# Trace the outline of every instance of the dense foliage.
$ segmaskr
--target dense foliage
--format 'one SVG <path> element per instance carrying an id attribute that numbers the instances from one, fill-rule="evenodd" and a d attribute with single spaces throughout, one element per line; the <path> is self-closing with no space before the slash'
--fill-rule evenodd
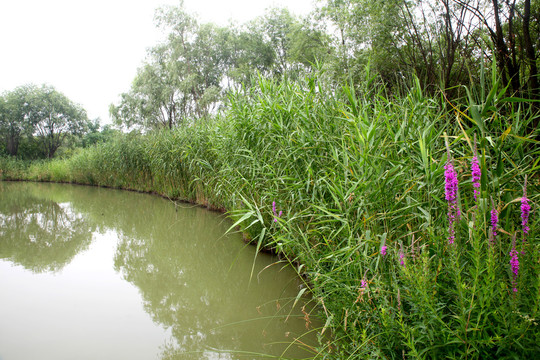
<path id="1" fill-rule="evenodd" d="M 310 289 L 325 326 L 315 329 L 322 339 L 319 349 L 313 349 L 313 358 L 357 359 L 374 358 L 531 358 L 540 353 L 539 307 L 540 303 L 540 244 L 538 240 L 539 132 L 537 55 L 540 13 L 539 1 L 398 1 L 324 0 L 312 18 L 297 19 L 285 11 L 275 10 L 249 24 L 227 28 L 198 23 L 180 7 L 160 10 L 157 20 L 170 31 L 167 40 L 150 51 L 131 88 L 111 110 L 116 122 L 132 133 L 96 132 L 95 145 L 74 151 L 71 157 L 44 162 L 25 163 L 8 158 L 0 159 L 1 178 L 71 182 L 152 192 L 226 211 L 254 245 L 272 249 L 296 267 L 306 280 L 306 289 Z M 325 32 L 313 19 L 324 20 L 337 36 Z"/>
<path id="2" fill-rule="evenodd" d="M 227 27 L 220 27 L 213 24 L 201 24 L 181 7 L 169 7 L 158 10 L 156 17 L 159 26 L 168 33 L 167 39 L 162 43 L 150 49 L 144 66 L 140 68 L 130 91 L 121 95 L 120 104 L 110 106 L 110 111 L 116 123 L 127 128 L 152 129 L 169 128 L 188 125 L 196 119 L 206 119 L 221 107 L 227 91 L 249 85 L 258 74 L 280 78 L 309 70 L 315 61 L 324 59 L 328 50 L 329 37 L 313 24 L 296 18 L 285 9 L 272 9 L 267 15 L 246 24 Z"/>
<path id="3" fill-rule="evenodd" d="M 463 85 L 469 86 L 480 83 L 481 67 L 493 60 L 503 83 L 508 84 L 507 95 L 540 100 L 538 77 L 538 52 L 540 41 L 540 2 L 535 0 L 512 1 L 454 0 L 403 0 L 379 1 L 355 0 L 319 0 L 317 9 L 307 18 L 297 18 L 284 9 L 269 9 L 265 15 L 245 24 L 231 24 L 227 27 L 199 23 L 180 6 L 161 9 L 157 14 L 158 23 L 168 34 L 165 41 L 151 49 L 129 92 L 122 94 L 119 104 L 111 106 L 111 113 L 117 123 L 129 128 L 154 129 L 188 124 L 198 119 L 205 119 L 223 106 L 227 92 L 250 87 L 258 74 L 278 80 L 294 79 L 324 66 L 329 80 L 337 87 L 344 83 L 361 81 L 363 69 L 369 64 L 391 90 L 402 85 L 403 80 L 413 74 L 419 79 L 422 89 L 429 95 L 442 94 L 452 100 L 465 96 Z"/>
<path id="4" fill-rule="evenodd" d="M 23 155 L 22 157 L 35 159 L 43 157 L 52 158 L 60 146 L 64 144 L 68 137 L 81 135 L 88 130 L 89 122 L 85 110 L 52 87 L 47 85 L 38 86 L 32 85 L 23 85 L 0 96 L 0 132 L 2 148 L 11 156 Z"/>

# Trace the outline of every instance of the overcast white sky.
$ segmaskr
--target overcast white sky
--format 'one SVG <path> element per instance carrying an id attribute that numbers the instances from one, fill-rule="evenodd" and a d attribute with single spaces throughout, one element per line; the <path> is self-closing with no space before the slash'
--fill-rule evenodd
<path id="1" fill-rule="evenodd" d="M 145 56 L 146 48 L 156 44 L 161 37 L 153 21 L 155 8 L 165 4 L 177 5 L 177 0 L 0 0 L 0 93 L 28 83 L 40 84 L 48 83 L 87 110 L 90 118 L 100 117 L 103 123 L 108 122 L 108 108 L 110 103 L 117 101 L 119 94 L 128 90 L 135 75 Z M 230 19 L 244 22 L 264 13 L 265 9 L 271 6 L 286 6 L 296 15 L 308 14 L 313 7 L 313 0 L 185 0 L 185 6 L 190 13 L 196 13 L 202 22 L 211 21 L 225 26 Z"/>

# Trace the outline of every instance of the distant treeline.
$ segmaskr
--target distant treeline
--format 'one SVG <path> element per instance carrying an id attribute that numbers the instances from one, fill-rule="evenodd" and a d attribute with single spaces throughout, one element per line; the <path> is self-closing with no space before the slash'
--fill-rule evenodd
<path id="1" fill-rule="evenodd" d="M 259 76 L 277 81 L 291 81 L 316 72 L 326 74 L 318 80 L 336 87 L 346 83 L 357 88 L 364 79 L 363 71 L 367 67 L 382 80 L 388 92 L 396 93 L 415 76 L 425 94 L 442 96 L 450 101 L 465 102 L 462 97 L 470 97 L 466 89 L 485 81 L 480 77 L 485 75 L 499 78 L 506 95 L 532 100 L 529 105 L 537 109 L 540 98 L 538 74 L 540 39 L 540 1 L 422 0 L 412 1 L 320 0 L 310 15 L 303 17 L 294 16 L 287 9 L 271 8 L 262 16 L 246 23 L 223 26 L 200 22 L 181 5 L 160 8 L 156 13 L 156 23 L 166 35 L 163 41 L 150 49 L 129 90 L 122 94 L 119 102 L 110 106 L 110 114 L 118 127 L 143 131 L 187 125 L 214 115 L 228 106 L 231 91 L 246 91 L 256 83 Z M 62 145 L 73 148 L 81 145 L 80 137 L 91 132 L 93 138 L 99 137 L 99 122 L 88 123 L 84 110 L 51 87 L 28 85 L 0 95 L 0 152 L 24 158 L 52 157 Z"/>

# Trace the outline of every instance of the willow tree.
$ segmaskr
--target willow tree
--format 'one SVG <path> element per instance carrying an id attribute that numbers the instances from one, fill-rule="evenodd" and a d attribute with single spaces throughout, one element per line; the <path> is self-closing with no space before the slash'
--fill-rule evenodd
<path id="1" fill-rule="evenodd" d="M 156 15 L 157 24 L 168 34 L 166 41 L 149 49 L 145 63 L 139 70 L 130 90 L 122 95 L 119 105 L 110 105 L 110 113 L 117 124 L 129 127 L 138 127 L 143 129 L 172 128 L 181 124 L 208 116 L 219 104 L 222 96 L 222 88 L 221 84 L 229 62 L 227 48 L 224 44 L 228 41 L 229 30 L 210 24 L 200 24 L 180 6 L 178 7 L 166 7 L 159 10 Z"/>
<path id="2" fill-rule="evenodd" d="M 88 121 L 87 113 L 82 107 L 71 100 L 51 86 L 45 85 L 40 86 L 42 87 L 36 88 L 29 100 L 32 110 L 29 116 L 34 126 L 34 133 L 42 145 L 44 153 L 51 159 L 67 137 L 71 135 L 82 135 L 85 131 L 87 127 Z"/>
<path id="3" fill-rule="evenodd" d="M 82 134 L 86 128 L 88 120 L 86 112 L 80 105 L 76 104 L 51 86 L 47 85 L 38 86 L 30 84 L 18 87 L 4 94 L 0 107 L 0 131 L 5 142 L 7 152 L 14 156 L 18 154 L 19 144 L 23 136 L 36 138 L 41 145 L 41 151 L 50 159 L 68 136 Z"/>
<path id="4" fill-rule="evenodd" d="M 19 145 L 22 137 L 26 134 L 31 134 L 35 125 L 32 115 L 32 105 L 29 99 L 32 93 L 37 88 L 32 85 L 25 85 L 16 88 L 13 90 L 5 93 L 0 99 L 0 134 L 4 143 L 5 148 L 8 154 L 14 156 L 18 154 Z"/>
<path id="5" fill-rule="evenodd" d="M 272 61 L 271 72 L 275 78 L 280 78 L 294 76 L 305 71 L 309 71 L 317 61 L 323 61 L 328 57 L 330 38 L 321 26 L 307 18 L 299 18 L 290 13 L 286 8 L 271 8 L 263 15 L 249 23 L 248 27 L 251 32 L 259 35 L 263 43 L 267 45 L 270 51 Z"/>

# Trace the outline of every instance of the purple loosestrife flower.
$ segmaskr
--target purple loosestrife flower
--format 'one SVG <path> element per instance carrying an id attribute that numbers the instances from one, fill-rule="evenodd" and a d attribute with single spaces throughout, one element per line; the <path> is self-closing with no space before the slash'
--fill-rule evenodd
<path id="1" fill-rule="evenodd" d="M 498 212 L 496 208 L 494 206 L 491 211 L 491 224 L 493 239 L 493 243 L 494 241 L 494 240 L 497 235 L 496 230 L 498 223 Z"/>
<path id="2" fill-rule="evenodd" d="M 490 213 L 491 215 L 491 220 L 490 218 L 491 226 L 489 240 L 490 241 L 490 245 L 494 245 L 495 243 L 496 238 L 497 234 L 496 230 L 498 225 L 498 211 L 496 207 L 492 197 L 491 198 L 492 208 Z"/>
<path id="3" fill-rule="evenodd" d="M 384 256 L 387 254 L 387 246 L 385 245 L 381 247 L 380 253 L 383 257 Z"/>
<path id="4" fill-rule="evenodd" d="M 479 164 L 478 157 L 477 159 L 476 153 L 475 155 L 472 159 L 471 164 L 471 170 L 473 187 L 474 195 L 474 199 L 476 203 L 478 201 L 478 197 L 480 194 L 480 190 L 479 192 L 480 187 L 481 171 Z"/>
<path id="5" fill-rule="evenodd" d="M 480 191 L 481 183 L 480 185 L 481 175 L 481 171 L 478 159 L 477 147 L 476 142 L 476 133 L 474 137 L 474 142 L 473 157 L 471 161 L 471 173 L 473 188 L 473 192 L 475 204 L 478 200 L 478 196 L 480 195 Z"/>
<path id="6" fill-rule="evenodd" d="M 457 188 L 458 186 L 457 175 L 453 166 L 452 159 L 449 159 L 446 164 L 444 168 L 445 168 L 445 196 L 447 201 L 451 204 L 457 202 Z"/>
<path id="7" fill-rule="evenodd" d="M 448 212 L 447 214 L 449 222 L 449 243 L 453 245 L 455 238 L 455 232 L 454 223 L 456 219 L 460 214 L 457 204 L 457 199 L 458 185 L 457 174 L 454 168 L 452 160 L 450 154 L 448 154 L 448 160 L 445 166 L 445 197 L 447 201 L 448 205 Z"/>
<path id="8" fill-rule="evenodd" d="M 530 229 L 528 225 L 528 220 L 530 212 L 531 207 L 528 203 L 528 199 L 524 196 L 522 199 L 521 204 L 521 209 L 522 215 L 521 213 L 522 221 L 523 231 L 526 235 Z"/>
<path id="9" fill-rule="evenodd" d="M 527 180 L 525 177 L 525 180 L 523 192 L 523 196 L 521 200 L 521 209 L 522 227 L 524 235 L 524 241 L 525 239 L 525 235 L 528 234 L 528 233 L 530 229 L 528 225 L 528 221 L 530 213 L 531 206 L 529 205 L 528 200 L 526 193 Z"/>
<path id="10" fill-rule="evenodd" d="M 368 284 L 364 277 L 361 281 L 361 284 L 359 290 L 359 294 L 355 302 L 355 304 L 362 300 L 362 298 L 367 289 L 367 286 Z"/>
<path id="11" fill-rule="evenodd" d="M 277 214 L 276 209 L 276 203 L 274 200 L 272 204 L 272 209 L 274 216 L 274 222 L 278 223 L 278 217 L 279 219 L 282 215 L 282 211 L 279 211 L 279 214 Z"/>
<path id="12" fill-rule="evenodd" d="M 511 269 L 513 274 L 512 283 L 513 288 L 513 292 L 517 293 L 517 281 L 519 270 L 519 262 L 518 253 L 516 249 L 515 240 L 515 234 L 513 240 L 512 248 L 511 252 L 508 254 L 511 256 L 510 263 Z"/>
<path id="13" fill-rule="evenodd" d="M 405 267 L 405 256 L 402 245 L 399 247 L 401 247 L 399 252 L 400 264 L 401 266 Z"/>

